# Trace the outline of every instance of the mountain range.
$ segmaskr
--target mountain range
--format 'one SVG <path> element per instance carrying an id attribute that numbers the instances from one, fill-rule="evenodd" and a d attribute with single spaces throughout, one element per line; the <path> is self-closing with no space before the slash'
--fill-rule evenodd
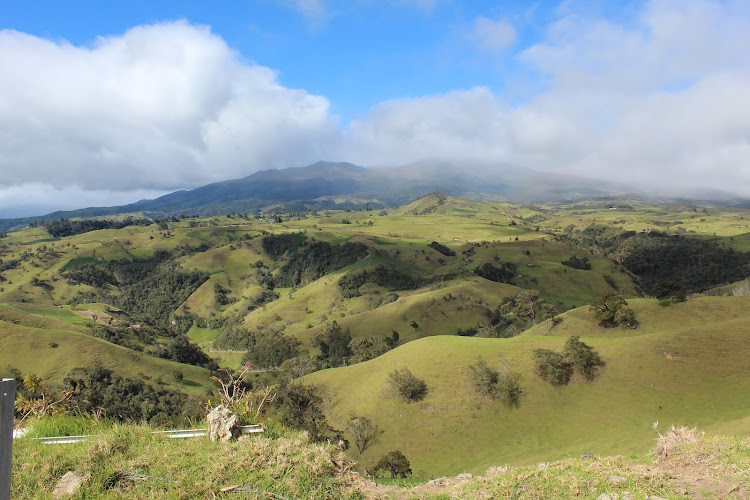
<path id="1" fill-rule="evenodd" d="M 344 162 L 320 162 L 304 167 L 263 170 L 242 178 L 213 183 L 190 190 L 181 190 L 150 200 L 143 200 L 127 205 L 107 207 L 91 207 L 30 217 L 0 220 L 0 230 L 9 230 L 26 226 L 30 223 L 63 218 L 111 216 L 125 214 L 139 214 L 156 218 L 168 216 L 189 215 L 207 216 L 230 213 L 256 213 L 276 210 L 283 211 L 360 208 L 378 209 L 403 205 L 431 192 L 439 192 L 467 199 L 521 202 L 568 200 L 597 197 L 620 198 L 646 196 L 634 188 L 600 180 L 587 179 L 564 174 L 535 171 L 527 168 L 470 163 L 457 164 L 444 161 L 426 160 L 399 167 L 367 168 Z M 704 193 L 689 200 L 705 199 L 726 204 L 748 206 L 749 202 L 725 193 Z"/>

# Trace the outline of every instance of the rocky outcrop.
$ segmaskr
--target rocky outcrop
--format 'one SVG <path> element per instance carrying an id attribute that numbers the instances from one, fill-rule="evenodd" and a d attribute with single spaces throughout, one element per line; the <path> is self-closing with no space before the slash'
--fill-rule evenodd
<path id="1" fill-rule="evenodd" d="M 208 423 L 208 432 L 209 438 L 213 441 L 219 441 L 226 442 L 238 438 L 241 432 L 238 423 L 238 418 L 231 410 L 223 405 L 220 405 L 209 413 L 207 417 Z"/>

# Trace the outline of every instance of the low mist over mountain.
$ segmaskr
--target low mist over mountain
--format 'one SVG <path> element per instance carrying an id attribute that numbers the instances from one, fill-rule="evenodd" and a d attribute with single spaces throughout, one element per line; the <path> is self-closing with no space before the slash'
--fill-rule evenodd
<path id="1" fill-rule="evenodd" d="M 381 168 L 367 168 L 344 162 L 329 162 L 321 161 L 306 167 L 263 170 L 246 177 L 209 184 L 192 190 L 181 190 L 150 200 L 142 200 L 132 204 L 109 207 L 93 207 L 17 219 L 0 219 L 0 229 L 7 230 L 33 222 L 61 218 L 106 216 L 137 213 L 152 217 L 174 216 L 183 214 L 204 216 L 231 213 L 250 213 L 277 210 L 281 211 L 359 208 L 367 207 L 374 209 L 403 205 L 431 192 L 441 192 L 449 195 L 478 200 L 505 200 L 515 202 L 547 201 L 597 196 L 615 197 L 640 195 L 631 188 L 613 183 L 510 166 L 501 167 L 469 162 L 460 165 L 443 161 L 423 161 L 399 167 Z M 709 199 L 738 203 L 742 202 L 725 193 L 712 192 L 705 195 L 693 193 L 692 199 Z"/>

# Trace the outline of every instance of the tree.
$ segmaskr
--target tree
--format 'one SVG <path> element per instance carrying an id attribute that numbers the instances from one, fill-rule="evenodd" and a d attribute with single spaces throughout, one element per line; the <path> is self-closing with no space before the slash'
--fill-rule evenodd
<path id="1" fill-rule="evenodd" d="M 597 374 L 598 368 L 607 365 L 601 358 L 598 352 L 588 345 L 580 341 L 579 336 L 571 336 L 566 342 L 563 354 L 573 365 L 588 381 L 593 381 Z"/>
<path id="2" fill-rule="evenodd" d="M 349 346 L 352 339 L 351 335 L 348 329 L 343 329 L 335 320 L 324 334 L 318 335 L 315 340 L 314 345 L 319 348 L 321 352 L 319 358 L 324 363 L 331 367 L 342 366 L 352 354 L 351 348 Z"/>
<path id="3" fill-rule="evenodd" d="M 686 296 L 685 292 L 681 285 L 672 281 L 661 281 L 652 287 L 652 292 L 655 297 L 661 301 L 669 300 L 669 303 L 672 304 L 676 301 L 681 301 L 685 300 Z"/>
<path id="4" fill-rule="evenodd" d="M 539 290 L 524 290 L 516 296 L 516 302 L 515 313 L 521 317 L 527 317 L 531 319 L 534 326 L 536 323 L 536 306 L 545 301 L 539 295 Z"/>
<path id="5" fill-rule="evenodd" d="M 348 447 L 348 443 L 343 437 L 342 432 L 331 427 L 322 410 L 323 399 L 320 394 L 320 390 L 315 386 L 282 380 L 278 385 L 276 390 L 277 394 L 272 406 L 277 412 L 277 417 L 287 426 L 307 431 L 311 439 L 316 442 L 334 442 L 342 441 Z"/>
<path id="6" fill-rule="evenodd" d="M 534 351 L 537 372 L 542 379 L 554 385 L 567 385 L 569 382 L 574 370 L 573 363 L 560 353 L 546 349 L 538 349 Z"/>
<path id="7" fill-rule="evenodd" d="M 399 477 L 403 478 L 412 473 L 409 462 L 405 455 L 399 451 L 391 451 L 380 459 L 374 468 L 374 472 L 381 471 L 389 471 L 391 475 L 391 478 L 395 478 Z"/>
<path id="8" fill-rule="evenodd" d="M 378 426 L 365 417 L 360 417 L 352 416 L 349 420 L 347 426 L 354 438 L 355 445 L 361 455 L 366 450 L 377 435 L 378 431 Z"/>
<path id="9" fill-rule="evenodd" d="M 424 380 L 418 378 L 406 367 L 401 369 L 397 369 L 390 373 L 388 378 L 390 383 L 407 402 L 412 402 L 424 399 L 428 392 L 427 386 Z"/>
<path id="10" fill-rule="evenodd" d="M 628 304 L 617 292 L 609 291 L 601 294 L 590 304 L 589 309 L 594 312 L 594 318 L 598 320 L 601 327 L 612 327 L 620 324 L 635 328 L 637 325 L 635 314 L 630 308 L 626 307 Z"/>

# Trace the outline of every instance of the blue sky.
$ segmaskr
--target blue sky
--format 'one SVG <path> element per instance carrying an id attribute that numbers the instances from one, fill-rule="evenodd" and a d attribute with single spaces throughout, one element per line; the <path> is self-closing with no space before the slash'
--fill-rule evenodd
<path id="1" fill-rule="evenodd" d="M 207 25 L 247 60 L 278 70 L 281 85 L 327 96 L 332 101 L 332 110 L 345 122 L 386 99 L 427 95 L 482 85 L 498 92 L 506 91 L 512 100 L 521 100 L 534 92 L 539 84 L 539 78 L 525 78 L 524 69 L 514 62 L 513 55 L 518 48 L 533 44 L 559 13 L 572 8 L 557 1 L 481 1 L 463 2 L 419 0 L 385 1 L 296 1 L 248 0 L 215 4 L 197 1 L 121 2 L 82 1 L 61 3 L 52 1 L 34 2 L 8 0 L 3 2 L 1 26 L 53 40 L 65 40 L 75 45 L 92 46 L 100 36 L 120 34 L 135 26 L 183 19 L 193 24 Z M 509 20 L 516 35 L 507 47 L 484 48 L 475 33 L 477 18 Z M 607 13 L 625 21 L 632 12 L 627 1 L 613 9 L 614 2 L 578 2 L 576 13 Z M 508 88 L 508 79 L 517 81 Z"/>
<path id="2" fill-rule="evenodd" d="M 6 0 L 0 4 L 0 171 L 0 217 L 26 215 L 50 209 L 121 203 L 251 173 L 260 169 L 306 165 L 320 159 L 350 161 L 367 166 L 397 165 L 430 158 L 480 162 L 501 174 L 503 164 L 639 183 L 657 190 L 674 192 L 708 188 L 750 194 L 750 3 L 743 0 L 542 1 L 374 0 L 249 0 L 230 2 L 163 1 L 155 2 L 34 2 Z"/>

